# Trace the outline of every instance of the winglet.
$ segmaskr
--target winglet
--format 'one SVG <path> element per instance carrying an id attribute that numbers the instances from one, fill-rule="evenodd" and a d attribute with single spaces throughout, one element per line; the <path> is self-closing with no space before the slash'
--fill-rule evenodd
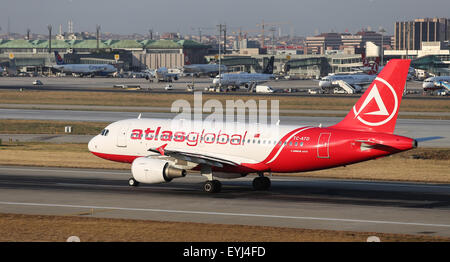
<path id="1" fill-rule="evenodd" d="M 164 150 L 167 145 L 168 144 L 165 144 L 155 149 L 160 153 L 160 154 L 164 156 Z"/>

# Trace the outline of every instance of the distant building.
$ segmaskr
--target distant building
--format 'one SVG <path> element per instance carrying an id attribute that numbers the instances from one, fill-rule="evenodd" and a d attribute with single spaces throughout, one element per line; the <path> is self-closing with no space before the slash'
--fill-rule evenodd
<path id="1" fill-rule="evenodd" d="M 424 18 L 422 19 L 416 19 L 413 21 L 400 22 L 396 22 L 394 26 L 394 50 L 420 50 L 422 42 L 442 42 L 450 40 L 450 19 L 446 18 Z"/>
<path id="2" fill-rule="evenodd" d="M 361 50 L 365 48 L 367 42 L 371 42 L 378 46 L 381 46 L 382 39 L 382 35 L 379 33 L 372 31 L 361 31 L 355 34 L 342 34 L 342 49 L 353 47 L 353 48 Z M 390 38 L 384 36 L 383 46 L 385 44 L 389 44 L 390 40 Z"/>
<path id="3" fill-rule="evenodd" d="M 321 34 L 316 36 L 306 37 L 306 44 L 305 48 L 307 48 L 307 53 L 310 54 L 325 54 L 326 50 L 339 50 L 339 49 L 342 44 L 342 39 L 341 34 L 337 33 L 323 33 Z"/>
<path id="4" fill-rule="evenodd" d="M 100 41 L 97 49 L 97 40 L 58 40 L 54 39 L 51 43 L 52 47 L 52 51 L 57 51 L 64 56 L 64 60 L 68 63 L 118 63 L 122 65 L 122 69 L 127 70 L 140 70 L 148 68 L 155 69 L 161 67 L 176 68 L 184 66 L 185 62 L 196 63 L 204 63 L 206 55 L 210 46 L 201 44 L 197 42 L 189 40 L 120 40 L 112 40 Z M 9 58 L 10 54 L 14 54 L 15 58 L 15 64 L 19 67 L 34 67 L 38 71 L 52 66 L 55 62 L 53 53 L 49 53 L 49 40 L 0 40 L 0 64 L 3 63 L 9 64 L 11 62 Z M 119 61 L 115 61 L 115 54 L 119 54 Z"/>

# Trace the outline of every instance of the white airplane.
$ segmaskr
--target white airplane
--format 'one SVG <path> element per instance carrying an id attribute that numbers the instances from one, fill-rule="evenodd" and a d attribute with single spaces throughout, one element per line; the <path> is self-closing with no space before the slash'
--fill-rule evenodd
<path id="1" fill-rule="evenodd" d="M 272 182 L 263 174 L 273 172 L 288 173 L 310 171 L 336 167 L 378 158 L 414 148 L 419 142 L 438 138 L 426 138 L 414 139 L 393 134 L 400 106 L 410 60 L 391 60 L 342 121 L 332 127 L 289 125 L 265 125 L 208 121 L 146 119 L 142 118 L 122 120 L 108 125 L 101 133 L 89 141 L 88 148 L 93 154 L 101 158 L 119 162 L 131 163 L 132 178 L 128 180 L 129 186 L 136 186 L 140 183 L 154 184 L 168 182 L 173 179 L 186 176 L 188 171 L 198 171 L 208 179 L 203 185 L 204 191 L 212 193 L 221 191 L 221 183 L 215 178 L 240 178 L 252 173 L 259 174 L 253 181 L 253 187 L 258 190 L 268 190 Z"/>
<path id="2" fill-rule="evenodd" d="M 445 83 L 450 84 L 450 76 L 437 76 L 433 77 L 430 77 L 424 80 L 423 83 L 423 90 L 426 91 L 431 91 L 443 89 L 445 88 L 445 85 L 442 85 L 442 82 L 447 82 Z M 449 91 L 450 91 L 450 90 L 446 90 Z"/>
<path id="3" fill-rule="evenodd" d="M 340 87 L 348 93 L 358 93 L 362 91 L 362 86 L 370 84 L 378 75 L 372 75 L 360 73 L 353 74 L 338 74 L 326 76 L 320 79 L 319 84 L 320 89 L 328 89 Z"/>
<path id="4" fill-rule="evenodd" d="M 183 73 L 192 74 L 197 77 L 201 75 L 207 75 L 211 77 L 215 77 L 219 74 L 219 70 L 221 72 L 227 72 L 227 67 L 224 65 L 220 65 L 220 68 L 218 64 L 191 64 L 189 65 L 184 65 L 183 69 Z"/>
<path id="5" fill-rule="evenodd" d="M 53 69 L 54 68 L 62 72 L 69 73 L 79 74 L 81 76 L 89 76 L 100 75 L 105 76 L 113 74 L 117 72 L 117 69 L 113 65 L 109 64 L 65 64 L 62 58 L 57 51 L 54 52 L 57 65 L 53 65 Z"/>
<path id="6" fill-rule="evenodd" d="M 146 79 L 150 81 L 153 81 L 153 78 L 155 82 L 171 82 L 174 80 L 178 80 L 178 74 L 173 73 L 169 73 L 168 69 L 165 67 L 161 67 L 155 70 L 148 70 L 144 71 L 147 73 Z"/>
<path id="7" fill-rule="evenodd" d="M 254 83 L 256 84 L 265 82 L 275 78 L 273 74 L 274 57 L 272 56 L 269 61 L 263 73 L 248 73 L 244 72 L 240 73 L 226 73 L 216 76 L 213 81 L 213 84 L 218 85 L 220 84 L 224 86 L 233 86 L 238 87 L 244 85 L 248 87 L 249 84 Z"/>
<path id="8" fill-rule="evenodd" d="M 185 58 L 185 64 L 183 67 L 183 73 L 187 74 L 191 74 L 196 77 L 200 77 L 202 75 L 207 75 L 211 77 L 214 77 L 223 72 L 227 72 L 228 68 L 224 65 L 214 64 L 191 64 L 191 63 L 188 56 L 185 52 L 184 54 Z"/>

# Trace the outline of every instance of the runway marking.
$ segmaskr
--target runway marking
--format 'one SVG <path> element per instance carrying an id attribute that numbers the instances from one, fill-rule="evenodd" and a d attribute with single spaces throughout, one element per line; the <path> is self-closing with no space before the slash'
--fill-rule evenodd
<path id="1" fill-rule="evenodd" d="M 450 225 L 444 224 L 436 224 L 412 222 L 387 221 L 379 220 L 346 219 L 344 218 L 333 218 L 313 217 L 293 216 L 272 215 L 264 214 L 255 214 L 235 213 L 215 212 L 197 211 L 179 210 L 154 209 L 136 208 L 112 207 L 78 205 L 56 204 L 35 203 L 13 202 L 0 202 L 0 205 L 23 206 L 53 207 L 68 208 L 78 208 L 110 210 L 129 211 L 157 212 L 160 213 L 169 213 L 203 215 L 229 216 L 242 217 L 274 218 L 283 219 L 306 220 L 329 221 L 337 222 L 358 223 L 380 224 L 403 225 L 417 226 L 436 227 L 443 227 L 450 228 Z"/>

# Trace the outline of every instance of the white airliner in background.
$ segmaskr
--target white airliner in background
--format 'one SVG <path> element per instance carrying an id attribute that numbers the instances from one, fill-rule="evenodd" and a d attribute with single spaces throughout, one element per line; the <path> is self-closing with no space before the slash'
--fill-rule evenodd
<path id="1" fill-rule="evenodd" d="M 224 65 L 220 65 L 220 67 L 219 68 L 219 64 L 192 64 L 188 65 L 184 65 L 183 69 L 183 73 L 192 74 L 197 77 L 201 76 L 202 75 L 207 75 L 211 77 L 214 77 L 218 75 L 220 70 L 220 72 L 227 72 L 227 67 Z"/>
<path id="2" fill-rule="evenodd" d="M 247 88 L 249 84 L 253 83 L 257 84 L 265 82 L 275 78 L 273 74 L 274 57 L 272 56 L 269 61 L 263 73 L 248 73 L 244 72 L 238 73 L 226 73 L 216 76 L 213 81 L 213 84 L 217 85 L 221 84 L 223 86 L 232 86 L 239 87 L 245 84 Z"/>
<path id="3" fill-rule="evenodd" d="M 218 73 L 223 73 L 227 72 L 228 68 L 224 65 L 222 63 L 219 67 L 219 64 L 211 63 L 213 64 L 191 64 L 191 63 L 188 56 L 185 52 L 184 54 L 185 58 L 185 64 L 183 67 L 183 73 L 187 74 L 191 74 L 196 77 L 200 77 L 202 75 L 207 75 L 211 77 L 215 77 L 220 74 Z"/>
<path id="4" fill-rule="evenodd" d="M 337 124 L 329 127 L 292 125 L 266 125 L 209 121 L 145 119 L 141 118 L 118 121 L 109 125 L 98 135 L 91 139 L 88 145 L 89 150 L 98 157 L 114 161 L 130 163 L 132 176 L 129 180 L 129 186 L 137 186 L 139 182 L 151 184 L 168 182 L 175 178 L 184 177 L 188 171 L 198 171 L 208 179 L 203 185 L 204 191 L 213 193 L 221 191 L 221 183 L 215 178 L 239 178 L 252 173 L 259 175 L 253 181 L 253 187 L 258 190 L 267 190 L 272 182 L 263 173 L 277 172 L 288 173 L 310 171 L 336 167 L 378 158 L 411 149 L 417 146 L 417 142 L 436 139 L 436 137 L 414 139 L 393 134 L 400 106 L 410 60 L 391 60 L 353 107 L 345 118 Z"/>
<path id="5" fill-rule="evenodd" d="M 54 52 L 57 65 L 53 65 L 53 68 L 65 73 L 71 73 L 78 74 L 81 76 L 93 76 L 97 75 L 106 76 L 116 73 L 117 71 L 116 67 L 110 64 L 65 64 L 62 58 L 57 51 Z"/>
<path id="6" fill-rule="evenodd" d="M 178 80 L 179 77 L 178 74 L 174 73 L 169 73 L 169 71 L 167 67 L 161 67 L 155 70 L 148 70 L 144 71 L 147 73 L 146 79 L 150 81 L 153 81 L 153 78 L 155 82 L 172 82 Z"/>
<path id="7" fill-rule="evenodd" d="M 363 88 L 362 86 L 370 84 L 376 77 L 378 75 L 372 75 L 360 73 L 353 74 L 338 74 L 326 76 L 320 79 L 319 83 L 319 87 L 323 89 L 329 89 L 333 88 L 340 87 L 347 93 L 357 93 L 361 92 Z"/>
<path id="8" fill-rule="evenodd" d="M 445 90 L 448 92 L 450 92 L 450 88 L 449 90 L 450 84 L 450 76 L 435 76 L 437 77 L 432 77 L 428 78 L 423 81 L 423 90 L 426 91 L 432 91 L 444 89 Z"/>

